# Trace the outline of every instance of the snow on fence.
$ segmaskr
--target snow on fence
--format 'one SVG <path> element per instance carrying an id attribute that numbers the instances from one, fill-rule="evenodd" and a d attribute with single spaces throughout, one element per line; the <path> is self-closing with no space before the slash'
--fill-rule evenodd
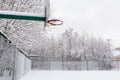
<path id="1" fill-rule="evenodd" d="M 36 61 L 32 62 L 32 68 L 33 70 L 37 69 L 42 70 L 114 70 L 112 69 L 116 70 L 120 69 L 120 61 L 110 61 L 112 62 L 108 61 Z"/>
<path id="2" fill-rule="evenodd" d="M 112 64 L 114 67 L 111 69 L 116 70 L 120 70 L 120 60 L 114 60 L 113 59 Z"/>

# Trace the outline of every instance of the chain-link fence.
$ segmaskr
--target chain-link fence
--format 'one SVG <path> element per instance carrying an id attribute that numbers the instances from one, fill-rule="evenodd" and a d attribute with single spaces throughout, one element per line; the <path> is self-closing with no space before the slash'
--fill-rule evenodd
<path id="1" fill-rule="evenodd" d="M 32 69 L 47 70 L 119 70 L 120 68 L 120 61 L 113 60 L 111 61 L 53 61 L 47 60 L 49 61 L 38 61 L 32 62 Z"/>

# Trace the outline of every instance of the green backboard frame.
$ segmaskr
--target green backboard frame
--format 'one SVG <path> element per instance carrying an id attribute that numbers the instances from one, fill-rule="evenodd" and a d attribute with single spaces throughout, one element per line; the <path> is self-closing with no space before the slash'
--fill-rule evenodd
<path id="1" fill-rule="evenodd" d="M 3 19 L 13 19 L 24 20 L 28 20 L 41 21 L 46 21 L 46 17 L 36 16 L 23 15 L 20 15 L 14 14 L 14 11 L 13 14 L 11 14 L 7 13 L 9 14 L 4 13 L 4 10 L 3 13 L 0 13 L 0 18 Z M 22 14 L 22 12 L 20 12 L 21 14 Z M 12 13 L 12 11 L 10 12 Z M 23 13 L 23 14 L 24 14 L 25 13 Z M 32 14 L 31 13 L 31 15 L 32 15 Z"/>

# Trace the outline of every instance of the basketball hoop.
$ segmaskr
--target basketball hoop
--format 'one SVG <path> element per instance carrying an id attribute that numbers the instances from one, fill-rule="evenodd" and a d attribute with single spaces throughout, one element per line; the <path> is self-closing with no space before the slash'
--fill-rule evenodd
<path id="1" fill-rule="evenodd" d="M 51 26 L 53 26 L 62 25 L 63 23 L 64 22 L 58 19 L 50 19 L 52 20 L 48 20 L 47 23 L 48 24 Z"/>

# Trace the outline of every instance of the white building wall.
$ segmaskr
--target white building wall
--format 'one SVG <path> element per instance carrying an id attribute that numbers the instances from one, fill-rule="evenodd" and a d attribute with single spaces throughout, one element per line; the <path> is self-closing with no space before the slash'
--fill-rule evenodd
<path id="1" fill-rule="evenodd" d="M 19 80 L 21 78 L 31 70 L 31 60 L 22 53 L 17 50 L 16 49 L 15 62 L 15 80 Z"/>

